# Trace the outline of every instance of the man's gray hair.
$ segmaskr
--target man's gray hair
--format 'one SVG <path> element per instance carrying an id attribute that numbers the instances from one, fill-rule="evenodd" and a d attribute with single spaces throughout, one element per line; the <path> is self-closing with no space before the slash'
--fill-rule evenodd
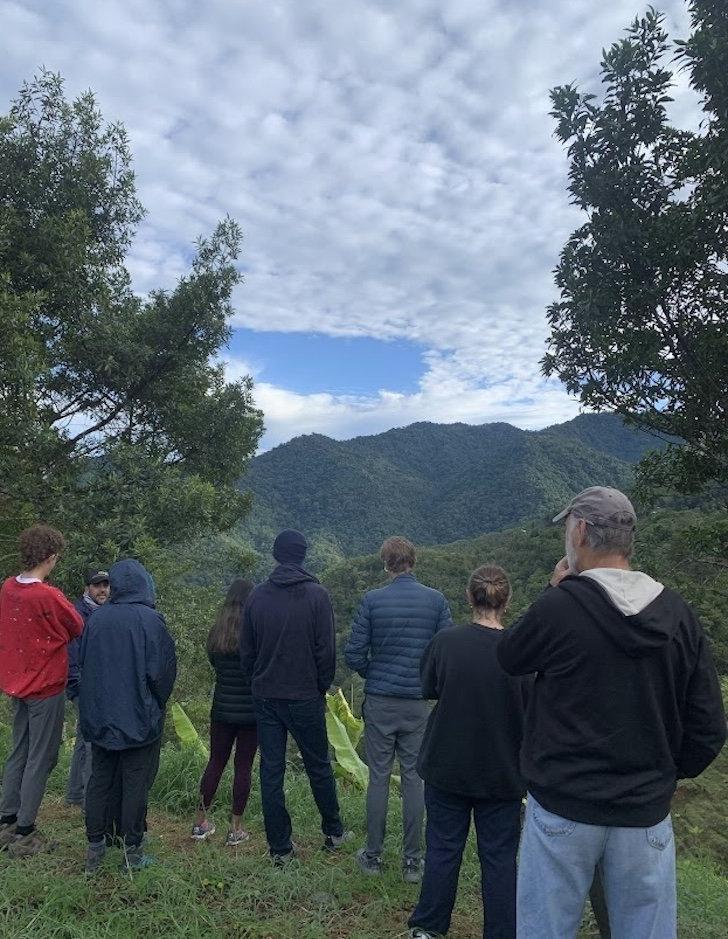
<path id="1" fill-rule="evenodd" d="M 629 559 L 632 555 L 634 548 L 634 530 L 628 530 L 624 528 L 615 528 L 594 524 L 587 521 L 586 528 L 586 543 L 591 550 L 598 554 L 604 555 L 617 554 Z"/>

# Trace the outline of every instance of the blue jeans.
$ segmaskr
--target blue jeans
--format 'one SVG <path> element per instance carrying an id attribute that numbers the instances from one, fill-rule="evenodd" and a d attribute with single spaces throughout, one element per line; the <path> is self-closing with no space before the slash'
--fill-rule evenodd
<path id="1" fill-rule="evenodd" d="M 425 869 L 418 903 L 409 920 L 409 927 L 419 927 L 427 932 L 446 933 L 449 928 L 457 890 L 459 871 L 473 813 L 481 871 L 481 888 L 485 914 L 484 939 L 514 939 L 516 932 L 516 859 L 520 830 L 520 800 L 499 801 L 474 799 L 459 795 L 425 784 L 425 799 L 427 811 Z"/>
<path id="2" fill-rule="evenodd" d="M 671 816 L 648 828 L 611 827 L 578 823 L 548 812 L 529 794 L 520 853 L 517 908 L 518 939 L 573 939 L 576 935 L 596 865 L 600 868 L 612 934 L 620 939 L 673 939 L 677 936 L 675 853 Z"/>
<path id="3" fill-rule="evenodd" d="M 254 698 L 258 729 L 258 741 L 260 756 L 260 773 L 261 797 L 267 840 L 272 855 L 286 854 L 291 850 L 292 825 L 286 806 L 283 786 L 286 766 L 286 750 L 288 733 L 293 737 L 300 751 L 313 795 L 322 820 L 322 830 L 325 835 L 339 836 L 343 833 L 335 782 L 330 760 L 325 718 L 325 705 L 323 695 L 312 699 L 298 701 L 294 700 Z"/>

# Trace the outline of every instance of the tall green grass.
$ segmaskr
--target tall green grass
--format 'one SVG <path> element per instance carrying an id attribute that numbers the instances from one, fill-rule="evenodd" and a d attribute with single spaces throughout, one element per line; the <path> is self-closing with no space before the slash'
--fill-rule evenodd
<path id="1" fill-rule="evenodd" d="M 159 864 L 132 877 L 119 872 L 119 851 L 110 852 L 99 875 L 88 880 L 83 873 L 85 840 L 80 812 L 61 805 L 71 749 L 63 748 L 39 822 L 43 829 L 60 843 L 54 854 L 16 862 L 0 854 L 0 939 L 126 939 L 180 937 L 221 939 L 394 939 L 406 936 L 406 922 L 417 897 L 417 889 L 401 882 L 399 849 L 401 833 L 398 793 L 392 791 L 383 878 L 372 880 L 359 873 L 353 858 L 364 830 L 364 797 L 356 788 L 339 784 L 345 822 L 359 837 L 335 857 L 322 851 L 318 817 L 306 780 L 295 760 L 290 765 L 285 788 L 301 858 L 282 871 L 272 868 L 267 854 L 257 781 L 244 819 L 253 836 L 241 849 L 224 848 L 231 789 L 230 773 L 224 776 L 212 814 L 219 831 L 210 843 L 196 844 L 189 836 L 204 759 L 195 751 L 165 745 L 150 808 L 150 849 Z M 680 939 L 725 939 L 728 934 L 728 885 L 719 855 L 703 856 L 682 851 L 679 861 Z M 468 843 L 451 934 L 454 939 L 480 939 L 482 933 L 479 870 L 473 843 Z M 717 827 L 726 824 L 721 802 L 703 806 L 698 788 L 691 797 L 692 825 L 697 811 L 712 812 Z M 587 916 L 581 937 L 597 935 Z M 0 733 L 0 761 L 8 735 Z M 715 779 L 707 776 L 712 797 Z"/>

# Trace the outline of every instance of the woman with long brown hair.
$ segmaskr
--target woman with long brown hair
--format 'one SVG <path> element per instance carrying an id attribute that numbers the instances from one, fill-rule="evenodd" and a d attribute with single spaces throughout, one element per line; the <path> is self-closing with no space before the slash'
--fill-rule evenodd
<path id="1" fill-rule="evenodd" d="M 225 844 L 229 846 L 236 846 L 248 840 L 250 835 L 242 827 L 242 817 L 250 794 L 252 765 L 257 748 L 257 730 L 249 679 L 245 678 L 240 668 L 239 645 L 243 608 L 254 584 L 238 577 L 231 585 L 207 641 L 208 656 L 216 676 L 210 720 L 210 759 L 200 782 L 200 805 L 191 837 L 196 840 L 205 840 L 215 833 L 215 825 L 207 818 L 207 812 L 213 799 L 232 750 L 235 744 L 233 795 L 230 829 Z"/>

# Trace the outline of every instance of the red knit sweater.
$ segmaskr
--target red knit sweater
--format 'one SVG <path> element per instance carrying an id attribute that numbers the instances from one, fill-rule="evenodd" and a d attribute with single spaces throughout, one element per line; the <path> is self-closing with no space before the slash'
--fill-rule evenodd
<path id="1" fill-rule="evenodd" d="M 0 589 L 0 688 L 7 694 L 20 698 L 34 697 L 46 698 L 61 692 L 66 685 L 68 673 L 67 643 L 81 633 L 84 624 L 81 616 L 59 589 L 45 583 L 36 582 L 24 584 L 11 577 L 6 580 Z"/>

